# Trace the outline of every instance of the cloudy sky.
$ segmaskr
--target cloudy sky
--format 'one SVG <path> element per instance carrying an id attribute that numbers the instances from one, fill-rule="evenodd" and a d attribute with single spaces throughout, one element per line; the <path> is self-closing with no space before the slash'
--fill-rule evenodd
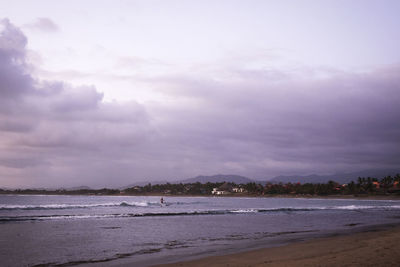
<path id="1" fill-rule="evenodd" d="M 168 0 L 118 1 L 81 0 L 58 1 L 0 0 L 0 187 L 50 187 L 88 185 L 94 187 L 118 187 L 138 181 L 174 180 L 202 175 L 222 174 L 237 174 L 263 180 L 278 175 L 349 172 L 373 168 L 400 168 L 400 0 L 374 0 L 234 1 L 180 1 Z"/>

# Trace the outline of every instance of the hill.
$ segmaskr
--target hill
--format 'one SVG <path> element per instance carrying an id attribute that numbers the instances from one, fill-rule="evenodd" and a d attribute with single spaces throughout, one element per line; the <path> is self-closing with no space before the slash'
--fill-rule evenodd
<path id="1" fill-rule="evenodd" d="M 243 176 L 235 175 L 227 175 L 217 174 L 219 175 L 207 176 L 199 176 L 179 181 L 179 182 L 184 183 L 194 183 L 198 182 L 203 183 L 212 182 L 210 183 L 225 182 L 232 182 L 238 184 L 246 184 L 251 182 L 255 182 L 259 183 L 261 181 L 256 181 Z"/>
<path id="2" fill-rule="evenodd" d="M 277 183 L 281 182 L 284 183 L 290 183 L 288 182 L 295 183 L 299 182 L 302 183 L 325 183 L 330 180 L 335 181 L 339 183 L 348 183 L 352 181 L 356 181 L 358 177 L 364 177 L 381 178 L 389 175 L 393 176 L 400 172 L 400 169 L 389 169 L 391 170 L 383 169 L 372 169 L 370 170 L 365 170 L 357 172 L 349 173 L 340 173 L 329 175 L 318 175 L 314 174 L 305 176 L 296 175 L 290 176 L 278 176 L 273 178 L 268 182 Z"/>

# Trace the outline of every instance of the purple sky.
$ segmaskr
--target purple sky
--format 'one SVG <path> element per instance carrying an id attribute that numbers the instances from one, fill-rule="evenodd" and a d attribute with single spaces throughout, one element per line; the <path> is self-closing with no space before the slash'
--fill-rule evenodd
<path id="1" fill-rule="evenodd" d="M 259 180 L 279 175 L 346 172 L 374 168 L 400 168 L 400 18 L 400 5 L 398 1 L 305 1 L 301 6 L 285 1 L 210 1 L 185 1 L 178 5 L 176 1 L 108 1 L 94 5 L 92 1 L 60 1 L 61 9 L 46 1 L 16 1 L 6 6 L 0 5 L 0 98 L 0 187 L 76 186 L 80 185 L 118 187 L 138 181 L 169 180 L 221 173 L 242 175 Z M 70 17 L 73 11 L 77 19 Z"/>

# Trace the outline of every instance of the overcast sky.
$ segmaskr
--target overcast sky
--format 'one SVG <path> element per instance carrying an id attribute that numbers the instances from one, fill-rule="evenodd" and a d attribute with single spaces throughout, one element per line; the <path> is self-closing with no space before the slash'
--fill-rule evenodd
<path id="1" fill-rule="evenodd" d="M 0 1 L 0 187 L 50 187 L 88 185 L 95 187 L 116 187 L 140 181 L 175 180 L 201 175 L 236 174 L 263 180 L 278 175 L 349 172 L 375 168 L 400 168 L 400 1 L 374 0 L 234 1 L 176 1 L 170 0 L 116 1 L 41 1 Z"/>

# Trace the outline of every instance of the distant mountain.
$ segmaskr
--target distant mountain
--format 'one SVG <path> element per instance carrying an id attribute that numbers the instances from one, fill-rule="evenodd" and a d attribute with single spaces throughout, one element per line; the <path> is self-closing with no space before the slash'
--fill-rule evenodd
<path id="1" fill-rule="evenodd" d="M 372 169 L 370 170 L 365 170 L 357 172 L 349 173 L 339 173 L 331 175 L 318 175 L 314 174 L 305 176 L 296 175 L 290 176 L 278 176 L 273 178 L 268 182 L 277 183 L 281 182 L 284 183 L 290 183 L 288 182 L 295 183 L 299 182 L 302 183 L 325 183 L 330 180 L 335 181 L 339 183 L 348 183 L 352 181 L 356 181 L 358 177 L 362 177 L 381 178 L 389 175 L 393 176 L 400 173 L 400 169 L 392 169 L 388 170 L 378 169 Z"/>
<path id="2" fill-rule="evenodd" d="M 235 175 L 227 175 L 217 174 L 219 175 L 207 176 L 199 176 L 179 181 L 179 182 L 184 183 L 194 183 L 198 182 L 203 183 L 212 182 L 210 183 L 225 182 L 232 182 L 238 184 L 246 184 L 251 182 L 255 182 L 259 183 L 261 181 L 256 181 L 243 176 Z"/>
<path id="3" fill-rule="evenodd" d="M 284 183 L 289 183 L 287 182 L 296 183 L 298 182 L 303 183 L 325 183 L 331 180 L 335 181 L 339 183 L 348 183 L 352 181 L 356 181 L 358 177 L 366 177 L 381 178 L 388 175 L 392 175 L 393 176 L 400 172 L 400 168 L 398 169 L 394 169 L 386 170 L 378 169 L 366 170 L 357 172 L 349 173 L 340 173 L 329 175 L 320 175 L 314 174 L 303 176 L 299 175 L 285 176 L 278 176 L 268 180 L 268 182 L 277 183 L 281 182 Z M 136 186 L 144 186 L 151 182 L 152 185 L 159 184 L 164 184 L 169 183 L 173 184 L 182 183 L 194 183 L 198 182 L 203 183 L 212 182 L 210 183 L 225 182 L 232 182 L 238 184 L 245 184 L 253 182 L 265 185 L 266 181 L 254 180 L 243 176 L 235 175 L 229 175 L 217 174 L 219 175 L 205 176 L 201 175 L 196 177 L 182 180 L 172 181 L 143 181 L 130 184 L 121 188 L 122 189 L 130 188 Z"/>

